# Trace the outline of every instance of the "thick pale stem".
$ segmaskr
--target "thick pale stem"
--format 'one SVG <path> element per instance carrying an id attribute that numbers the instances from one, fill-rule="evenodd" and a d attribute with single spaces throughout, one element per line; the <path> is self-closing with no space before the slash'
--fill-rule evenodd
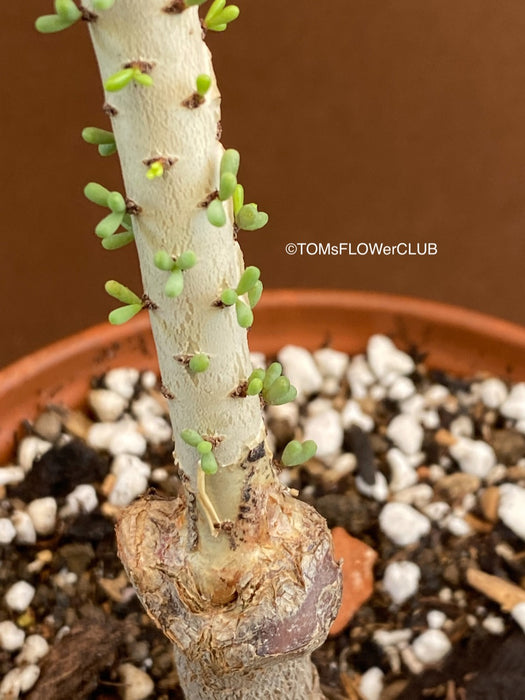
<path id="1" fill-rule="evenodd" d="M 103 81 L 127 65 L 140 62 L 154 79 L 151 87 L 130 83 L 122 91 L 106 93 L 124 178 L 126 195 L 142 209 L 132 218 L 145 292 L 159 307 L 150 312 L 163 385 L 174 399 L 169 401 L 178 463 L 196 489 L 197 452 L 180 439 L 180 431 L 189 427 L 204 435 L 215 435 L 223 439 L 214 452 L 221 467 L 219 475 L 207 478 L 207 491 L 221 519 L 234 519 L 238 507 L 242 477 L 237 468 L 247 450 L 259 443 L 264 433 L 258 398 L 234 399 L 228 395 L 251 373 L 246 330 L 238 326 L 234 309 L 212 306 L 225 286 L 235 287 L 243 270 L 242 252 L 234 239 L 231 201 L 226 202 L 227 224 L 219 229 L 209 223 L 202 203 L 219 187 L 218 172 L 223 149 L 217 139 L 220 116 L 220 99 L 208 49 L 203 41 L 197 6 L 175 14 L 164 13 L 167 0 L 118 0 L 110 11 L 102 12 L 90 29 Z M 167 275 L 154 267 L 154 255 L 159 249 L 176 256 L 189 249 L 197 253 L 197 266 L 184 273 L 184 291 L 173 300 L 163 293 Z M 175 357 L 199 352 L 211 357 L 208 371 L 195 375 Z M 195 91 L 196 77 L 202 73 L 212 76 L 212 85 L 201 105 L 191 109 L 186 102 Z M 148 162 L 160 156 L 174 161 L 161 178 L 147 179 Z"/>

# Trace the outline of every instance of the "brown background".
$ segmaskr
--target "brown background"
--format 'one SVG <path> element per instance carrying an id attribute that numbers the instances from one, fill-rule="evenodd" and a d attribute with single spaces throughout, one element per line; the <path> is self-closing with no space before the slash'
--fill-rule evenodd
<path id="1" fill-rule="evenodd" d="M 247 263 L 260 265 L 266 286 L 354 288 L 420 296 L 467 306 L 525 324 L 523 273 L 525 242 L 525 7 L 522 0 L 328 0 L 319 3 L 289 0 L 239 0 L 243 16 L 224 34 L 209 36 L 223 97 L 223 142 L 242 151 L 241 177 L 249 198 L 271 214 L 271 224 L 261 232 L 240 234 Z M 4 321 L 0 352 L 0 366 L 42 345 L 104 319 L 111 305 L 102 288 L 110 276 L 139 288 L 133 250 L 105 253 L 92 233 L 100 210 L 85 201 L 80 191 L 93 178 L 115 189 L 120 185 L 116 159 L 102 159 L 79 138 L 84 125 L 106 125 L 100 110 L 103 97 L 85 26 L 77 26 L 56 36 L 39 36 L 33 29 L 34 17 L 51 11 L 52 0 L 2 2 L 0 31 L 2 159 L 1 170 L 2 228 L 0 288 Z M 285 242 L 436 242 L 440 251 L 436 257 L 317 257 L 285 255 Z"/>

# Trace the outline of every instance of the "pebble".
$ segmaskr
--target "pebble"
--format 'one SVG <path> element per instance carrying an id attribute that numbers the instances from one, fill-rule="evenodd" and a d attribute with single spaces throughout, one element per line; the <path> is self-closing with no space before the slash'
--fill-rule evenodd
<path id="1" fill-rule="evenodd" d="M 392 562 L 386 567 L 382 583 L 385 590 L 396 604 L 400 605 L 410 598 L 417 592 L 421 575 L 421 571 L 418 565 L 409 561 Z"/>
<path id="2" fill-rule="evenodd" d="M 321 458 L 329 456 L 340 451 L 343 441 L 343 428 L 341 424 L 340 414 L 336 411 L 332 409 L 308 418 L 304 421 L 304 440 L 314 440 L 317 445 L 317 457 Z"/>
<path id="3" fill-rule="evenodd" d="M 105 422 L 109 422 L 116 421 L 122 414 L 128 406 L 128 400 L 114 391 L 107 389 L 96 389 L 89 392 L 88 399 L 90 405 L 99 420 Z"/>
<path id="4" fill-rule="evenodd" d="M 473 534 L 473 529 L 465 520 L 462 516 L 451 514 L 445 518 L 443 522 L 443 526 L 452 534 L 459 537 L 467 536 Z"/>
<path id="5" fill-rule="evenodd" d="M 314 417 L 326 412 L 332 410 L 332 401 L 325 397 L 319 397 L 311 401 L 310 401 L 306 407 L 306 415 L 310 417 Z"/>
<path id="6" fill-rule="evenodd" d="M 346 429 L 353 425 L 357 425 L 361 429 L 366 432 L 371 432 L 374 427 L 374 421 L 372 417 L 364 412 L 358 402 L 350 398 L 345 404 L 341 412 L 341 419 L 343 427 Z"/>
<path id="7" fill-rule="evenodd" d="M 499 488 L 500 499 L 498 507 L 498 514 L 503 523 L 508 527 L 523 540 L 525 540 L 525 489 L 517 485 L 507 483 L 501 485 Z"/>
<path id="8" fill-rule="evenodd" d="M 145 492 L 148 486 L 148 477 L 138 472 L 129 471 L 125 471 L 118 476 L 108 499 L 111 504 L 116 506 L 123 507 L 128 505 L 137 497 Z"/>
<path id="9" fill-rule="evenodd" d="M 124 663 L 119 666 L 119 674 L 124 685 L 123 694 L 124 700 L 143 700 L 149 696 L 154 690 L 154 682 L 148 674 L 130 663 Z"/>
<path id="10" fill-rule="evenodd" d="M 128 454 L 140 456 L 146 452 L 147 446 L 146 438 L 137 430 L 137 424 L 131 421 L 122 421 L 114 425 L 118 426 L 109 441 L 108 448 L 109 452 L 115 456 L 121 454 Z"/>
<path id="11" fill-rule="evenodd" d="M 462 472 L 482 478 L 486 477 L 490 471 L 496 464 L 496 456 L 492 447 L 487 443 L 480 440 L 473 440 L 467 437 L 460 437 L 455 444 L 450 447 L 449 451 L 451 455 L 458 463 Z"/>
<path id="12" fill-rule="evenodd" d="M 135 391 L 135 385 L 137 384 L 139 377 L 139 373 L 137 369 L 133 368 L 117 368 L 109 371 L 105 376 L 105 384 L 107 388 L 115 392 L 125 399 L 131 399 Z"/>
<path id="13" fill-rule="evenodd" d="M 319 392 L 322 386 L 322 376 L 311 354 L 304 348 L 292 345 L 287 345 L 281 349 L 278 355 L 278 359 L 283 367 L 283 373 L 297 389 L 298 398 L 303 399 L 307 396 Z"/>
<path id="14" fill-rule="evenodd" d="M 357 355 L 351 359 L 346 375 L 350 388 L 352 397 L 357 400 L 365 398 L 368 392 L 368 388 L 376 382 L 375 378 L 364 355 Z"/>
<path id="15" fill-rule="evenodd" d="M 43 455 L 52 447 L 52 443 L 35 436 L 27 436 L 21 441 L 18 450 L 18 463 L 26 473 L 32 468 L 34 461 Z"/>
<path id="16" fill-rule="evenodd" d="M 450 394 L 448 388 L 443 385 L 439 384 L 434 384 L 428 388 L 423 395 L 423 399 L 426 406 L 432 407 L 436 408 L 442 405 Z"/>
<path id="17" fill-rule="evenodd" d="M 413 505 L 420 509 L 429 503 L 434 496 L 434 492 L 431 486 L 424 483 L 420 483 L 398 491 L 394 495 L 395 502 Z"/>
<path id="18" fill-rule="evenodd" d="M 438 629 L 431 629 L 424 632 L 412 642 L 412 648 L 416 656 L 423 664 L 428 665 L 438 664 L 449 652 L 453 648 L 446 634 L 442 631 Z"/>
<path id="19" fill-rule="evenodd" d="M 139 474 L 147 479 L 150 476 L 151 468 L 149 464 L 143 461 L 135 455 L 122 454 L 116 456 L 112 461 L 110 469 L 111 473 L 118 477 L 125 474 Z"/>
<path id="20" fill-rule="evenodd" d="M 512 608 L 511 613 L 512 618 L 514 619 L 521 628 L 524 633 L 525 631 L 525 602 L 520 602 Z"/>
<path id="21" fill-rule="evenodd" d="M 269 405 L 266 410 L 269 421 L 275 420 L 276 421 L 284 421 L 294 428 L 297 424 L 299 419 L 299 408 L 296 402 L 292 402 L 282 405 Z"/>
<path id="22" fill-rule="evenodd" d="M 451 509 L 449 504 L 443 501 L 433 501 L 422 508 L 424 514 L 432 520 L 438 522 L 443 520 L 447 516 Z"/>
<path id="23" fill-rule="evenodd" d="M 345 452 L 337 457 L 331 464 L 328 474 L 336 476 L 339 479 L 355 471 L 357 464 L 357 460 L 354 454 Z"/>
<path id="24" fill-rule="evenodd" d="M 406 546 L 418 542 L 420 538 L 428 534 L 431 526 L 430 521 L 426 516 L 420 513 L 411 506 L 406 503 L 387 503 L 383 508 L 379 516 L 379 521 L 380 527 L 384 534 L 398 546 Z"/>
<path id="25" fill-rule="evenodd" d="M 157 383 L 157 378 L 156 373 L 150 370 L 146 370 L 141 374 L 140 381 L 142 387 L 146 390 L 150 390 L 156 387 Z"/>
<path id="26" fill-rule="evenodd" d="M 95 423 L 89 427 L 86 437 L 87 444 L 94 449 L 101 450 L 107 450 L 117 428 L 115 427 L 119 424 L 113 423 L 105 423 L 101 422 L 99 423 Z"/>
<path id="27" fill-rule="evenodd" d="M 14 464 L 13 466 L 6 466 L 0 468 L 0 486 L 10 485 L 18 483 L 22 481 L 25 477 L 25 473 L 23 468 Z"/>
<path id="28" fill-rule="evenodd" d="M 380 384 L 376 384 L 371 387 L 370 386 L 369 395 L 371 399 L 378 403 L 385 399 L 387 395 L 387 388 Z"/>
<path id="29" fill-rule="evenodd" d="M 356 476 L 355 482 L 357 490 L 364 495 L 373 499 L 379 502 L 383 502 L 387 499 L 389 491 L 388 484 L 386 478 L 381 472 L 377 471 L 375 475 L 374 484 L 368 484 L 360 475 Z"/>
<path id="30" fill-rule="evenodd" d="M 441 629 L 447 620 L 447 616 L 444 612 L 440 610 L 435 609 L 427 612 L 427 623 L 430 629 Z"/>
<path id="31" fill-rule="evenodd" d="M 11 519 L 16 531 L 16 542 L 19 544 L 26 544 L 28 545 L 35 544 L 37 539 L 36 531 L 32 520 L 29 514 L 24 511 L 15 511 L 12 516 Z"/>
<path id="32" fill-rule="evenodd" d="M 95 488 L 90 484 L 80 484 L 66 497 L 66 503 L 67 515 L 75 515 L 79 513 L 89 513 L 96 509 L 98 505 L 98 498 Z M 60 514 L 64 516 L 65 514 L 63 509 Z"/>
<path id="33" fill-rule="evenodd" d="M 49 645 L 45 638 L 38 634 L 32 634 L 26 638 L 21 651 L 16 658 L 17 665 L 38 663 L 49 651 Z"/>
<path id="34" fill-rule="evenodd" d="M 480 383 L 479 388 L 479 395 L 481 400 L 487 408 L 495 409 L 500 407 L 506 400 L 508 396 L 508 391 L 504 382 L 497 378 L 489 378 Z"/>
<path id="35" fill-rule="evenodd" d="M 0 544 L 7 544 L 11 543 L 14 539 L 16 535 L 16 530 L 13 524 L 9 518 L 0 518 Z"/>
<path id="36" fill-rule="evenodd" d="M 407 377 L 402 376 L 395 379 L 388 390 L 388 396 L 391 400 L 398 401 L 402 401 L 407 399 L 414 394 L 415 394 L 416 388 L 412 380 Z"/>
<path id="37" fill-rule="evenodd" d="M 425 403 L 423 397 L 419 394 L 414 394 L 414 395 L 405 400 L 401 402 L 399 406 L 401 413 L 410 415 L 419 420 L 425 409 Z"/>
<path id="38" fill-rule="evenodd" d="M 43 497 L 45 498 L 36 499 L 30 502 L 27 506 L 27 512 L 31 518 L 35 530 L 38 535 L 45 536 L 52 534 L 55 528 L 57 509 L 57 504 L 54 498 L 50 497 Z"/>
<path id="39" fill-rule="evenodd" d="M 398 491 L 414 485 L 418 480 L 417 472 L 409 463 L 405 455 L 397 448 L 391 448 L 386 454 L 386 459 L 391 471 L 391 476 L 389 486 L 392 491 Z"/>
<path id="40" fill-rule="evenodd" d="M 7 673 L 3 678 L 0 684 L 0 696 L 1 700 L 15 700 L 20 697 L 20 694 L 26 692 L 31 689 L 36 682 L 40 674 L 40 670 L 38 666 L 34 665 L 29 665 L 21 668 L 14 668 Z"/>
<path id="41" fill-rule="evenodd" d="M 140 419 L 149 416 L 161 416 L 166 414 L 163 407 L 156 398 L 148 394 L 142 394 L 132 403 L 131 408 L 133 415 Z"/>
<path id="42" fill-rule="evenodd" d="M 436 491 L 446 493 L 451 500 L 463 500 L 464 496 L 469 493 L 473 493 L 479 490 L 481 483 L 480 478 L 472 474 L 467 474 L 460 472 L 456 472 L 450 475 L 446 475 L 437 481 L 435 485 Z"/>
<path id="43" fill-rule="evenodd" d="M 148 442 L 153 445 L 159 445 L 172 440 L 173 438 L 172 427 L 163 416 L 148 415 L 150 416 L 143 416 L 139 421 L 139 427 Z"/>
<path id="44" fill-rule="evenodd" d="M 471 438 L 474 433 L 474 428 L 472 420 L 466 415 L 460 415 L 452 421 L 450 425 L 449 430 L 451 434 L 457 437 L 464 437 Z"/>
<path id="45" fill-rule="evenodd" d="M 441 423 L 439 415 L 437 411 L 432 409 L 427 409 L 421 414 L 420 419 L 423 426 L 425 428 L 428 430 L 437 430 Z"/>
<path id="46" fill-rule="evenodd" d="M 363 700 L 380 700 L 384 684 L 384 672 L 378 667 L 370 667 L 361 677 L 359 687 L 359 693 Z"/>
<path id="47" fill-rule="evenodd" d="M 323 378 L 330 377 L 340 381 L 344 375 L 346 369 L 348 365 L 349 359 L 347 354 L 330 348 L 322 348 L 312 353 Z"/>
<path id="48" fill-rule="evenodd" d="M 390 386 L 397 376 L 410 374 L 415 368 L 414 362 L 410 356 L 399 350 L 388 336 L 376 334 L 369 339 L 367 346 L 367 357 L 370 367 L 375 375 L 384 386 Z"/>
<path id="49" fill-rule="evenodd" d="M 482 626 L 489 632 L 495 635 L 502 635 L 505 631 L 505 621 L 501 617 L 489 614 L 482 622 Z"/>
<path id="50" fill-rule="evenodd" d="M 24 580 L 20 580 L 11 586 L 10 587 L 5 594 L 4 598 L 7 605 L 11 610 L 19 612 L 25 611 L 31 603 L 35 594 L 36 590 L 34 587 Z"/>
<path id="51" fill-rule="evenodd" d="M 394 630 L 382 629 L 376 630 L 373 634 L 373 638 L 375 642 L 384 648 L 391 646 L 399 646 L 404 645 L 409 642 L 412 636 L 412 630 L 407 628 L 403 628 L 399 629 L 392 629 Z"/>
<path id="52" fill-rule="evenodd" d="M 21 649 L 24 643 L 25 637 L 25 632 L 10 620 L 7 620 L 0 623 L 0 645 L 4 650 L 9 652 Z"/>
<path id="53" fill-rule="evenodd" d="M 525 419 L 525 382 L 520 382 L 513 386 L 509 394 L 499 408 L 502 415 L 508 418 L 519 420 Z"/>
<path id="54" fill-rule="evenodd" d="M 424 434 L 423 428 L 417 420 L 412 416 L 408 414 L 399 414 L 392 419 L 387 428 L 386 434 L 389 439 L 406 454 L 410 455 L 420 451 L 422 446 Z"/>

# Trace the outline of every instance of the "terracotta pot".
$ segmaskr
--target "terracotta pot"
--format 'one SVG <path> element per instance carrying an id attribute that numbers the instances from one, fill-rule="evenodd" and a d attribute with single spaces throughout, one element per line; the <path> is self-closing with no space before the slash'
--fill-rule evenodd
<path id="1" fill-rule="evenodd" d="M 426 354 L 428 365 L 452 372 L 466 375 L 485 370 L 515 381 L 525 379 L 525 329 L 495 318 L 463 309 L 428 301 L 373 293 L 337 291 L 270 291 L 266 292 L 257 310 L 255 324 L 250 333 L 251 349 L 271 354 L 285 344 L 294 343 L 313 349 L 328 343 L 334 347 L 352 353 L 363 351 L 368 337 L 375 333 L 387 333 L 403 349 L 414 347 Z M 93 375 L 101 375 L 111 367 L 130 365 L 142 369 L 156 369 L 156 358 L 147 315 L 143 314 L 121 327 L 102 324 L 58 342 L 23 359 L 0 372 L 0 460 L 5 463 L 10 457 L 23 419 L 31 420 L 48 404 L 81 405 Z"/>

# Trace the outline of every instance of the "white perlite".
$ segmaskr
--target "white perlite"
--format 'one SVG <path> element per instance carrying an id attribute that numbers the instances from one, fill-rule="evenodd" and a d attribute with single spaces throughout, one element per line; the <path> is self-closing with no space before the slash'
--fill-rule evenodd
<path id="1" fill-rule="evenodd" d="M 308 418 L 304 421 L 304 440 L 314 440 L 317 445 L 317 456 L 320 458 L 331 456 L 339 452 L 343 442 L 343 430 L 339 413 L 332 409 Z"/>
<path id="2" fill-rule="evenodd" d="M 412 372 L 415 368 L 414 362 L 410 356 L 396 348 L 391 339 L 383 335 L 373 335 L 369 340 L 367 346 L 367 357 L 370 366 L 375 375 L 384 386 L 389 386 L 399 375 L 406 375 Z"/>
<path id="3" fill-rule="evenodd" d="M 148 484 L 148 478 L 139 472 L 127 471 L 119 475 L 110 494 L 108 499 L 111 504 L 122 507 L 129 505 L 134 499 L 146 491 Z"/>
<path id="4" fill-rule="evenodd" d="M 40 669 L 37 665 L 31 664 L 26 666 L 12 669 L 4 677 L 0 685 L 0 698 L 3 700 L 16 700 L 21 694 L 26 692 L 32 688 L 38 679 L 40 673 Z"/>
<path id="5" fill-rule="evenodd" d="M 398 562 L 393 562 L 386 567 L 383 579 L 383 586 L 385 590 L 396 604 L 400 605 L 410 598 L 417 592 L 421 575 L 420 569 L 418 565 L 409 561 L 402 561 Z"/>
<path id="6" fill-rule="evenodd" d="M 0 518 L 0 544 L 8 544 L 12 542 L 16 535 L 16 530 L 13 524 L 10 519 L 6 518 Z"/>
<path id="7" fill-rule="evenodd" d="M 12 610 L 18 612 L 22 612 L 28 608 L 32 601 L 36 591 L 34 587 L 24 580 L 20 580 L 11 586 L 7 591 L 4 597 L 7 606 Z"/>
<path id="8" fill-rule="evenodd" d="M 16 542 L 19 544 L 35 544 L 37 537 L 35 528 L 32 520 L 29 514 L 24 511 L 15 511 L 13 514 L 11 519 L 16 531 Z"/>
<path id="9" fill-rule="evenodd" d="M 427 621 L 429 628 L 434 629 L 441 629 L 445 623 L 447 619 L 446 615 L 442 610 L 432 609 L 427 614 Z"/>
<path id="10" fill-rule="evenodd" d="M 389 486 L 392 491 L 398 491 L 414 485 L 418 479 L 417 473 L 414 468 L 410 465 L 405 455 L 397 448 L 391 448 L 386 455 L 387 462 L 391 471 L 391 476 Z"/>
<path id="11" fill-rule="evenodd" d="M 124 685 L 124 689 L 123 696 L 124 700 L 143 700 L 151 694 L 154 689 L 154 685 L 153 681 L 149 675 L 129 662 L 119 665 L 119 673 Z"/>
<path id="12" fill-rule="evenodd" d="M 500 486 L 499 490 L 500 498 L 498 509 L 498 514 L 503 523 L 522 539 L 525 540 L 525 489 L 517 485 L 507 483 Z"/>
<path id="13" fill-rule="evenodd" d="M 364 355 L 357 355 L 351 359 L 347 372 L 347 378 L 350 388 L 352 397 L 357 400 L 365 398 L 368 392 L 368 388 L 373 385 L 376 380 L 372 372 Z"/>
<path id="14" fill-rule="evenodd" d="M 508 394 L 507 388 L 504 382 L 497 378 L 489 378 L 480 383 L 479 388 L 480 397 L 485 406 L 492 409 L 499 408 L 507 398 Z"/>
<path id="15" fill-rule="evenodd" d="M 415 393 L 416 389 L 414 383 L 408 377 L 402 376 L 396 378 L 388 390 L 388 396 L 391 400 L 398 401 L 402 401 L 407 399 Z"/>
<path id="16" fill-rule="evenodd" d="M 54 498 L 50 497 L 43 497 L 45 498 L 36 499 L 29 503 L 27 507 L 27 511 L 32 520 L 36 533 L 43 536 L 49 535 L 54 531 L 55 527 L 57 511 L 57 504 Z"/>
<path id="17" fill-rule="evenodd" d="M 22 481 L 25 477 L 25 472 L 21 466 L 12 465 L 14 466 L 6 466 L 0 468 L 0 486 L 10 485 L 18 483 Z"/>
<path id="18" fill-rule="evenodd" d="M 312 353 L 323 378 L 329 377 L 341 380 L 348 365 L 349 359 L 347 354 L 330 348 L 322 348 Z"/>
<path id="19" fill-rule="evenodd" d="M 379 502 L 383 502 L 387 499 L 389 490 L 387 481 L 385 477 L 381 472 L 377 471 L 375 475 L 374 484 L 369 484 L 359 475 L 356 477 L 355 482 L 357 490 L 364 495 L 374 499 Z"/>
<path id="20" fill-rule="evenodd" d="M 357 401 L 350 399 L 345 404 L 341 413 L 341 419 L 343 427 L 346 429 L 354 425 L 358 426 L 362 430 L 366 432 L 372 431 L 374 427 L 374 421 L 371 416 L 364 413 Z"/>
<path id="21" fill-rule="evenodd" d="M 96 389 L 89 392 L 88 399 L 89 403 L 99 420 L 104 421 L 116 421 L 122 414 L 128 405 L 128 400 L 119 394 L 108 389 Z"/>
<path id="22" fill-rule="evenodd" d="M 18 650 L 22 647 L 25 639 L 25 632 L 21 629 L 10 620 L 0 622 L 0 645 L 4 650 L 9 652 Z"/>
<path id="23" fill-rule="evenodd" d="M 501 617 L 489 614 L 482 622 L 482 626 L 490 633 L 496 635 L 500 635 L 504 634 L 505 630 L 505 620 Z"/>
<path id="24" fill-rule="evenodd" d="M 98 499 L 96 491 L 91 484 L 81 484 L 76 487 L 66 498 L 67 515 L 72 515 L 80 513 L 91 513 L 98 505 Z M 65 513 L 62 511 L 61 516 Z"/>
<path id="25" fill-rule="evenodd" d="M 502 415 L 508 418 L 514 419 L 519 421 L 525 419 L 525 382 L 521 382 L 514 385 L 505 401 L 501 404 L 500 409 Z"/>
<path id="26" fill-rule="evenodd" d="M 513 618 L 518 624 L 525 633 L 525 602 L 521 602 L 515 605 L 511 611 L 511 614 Z"/>
<path id="27" fill-rule="evenodd" d="M 148 442 L 153 445 L 160 445 L 173 439 L 173 435 L 171 426 L 165 418 L 161 416 L 150 416 L 143 416 L 139 421 L 139 428 Z"/>
<path id="28" fill-rule="evenodd" d="M 26 473 L 32 468 L 33 462 L 47 452 L 52 447 L 51 443 L 35 436 L 28 436 L 21 441 L 18 450 L 18 463 Z"/>
<path id="29" fill-rule="evenodd" d="M 283 374 L 288 377 L 292 385 L 296 387 L 298 398 L 303 399 L 307 396 L 319 392 L 322 386 L 322 376 L 311 354 L 304 348 L 292 345 L 287 345 L 278 352 L 278 359 L 283 367 Z"/>
<path id="30" fill-rule="evenodd" d="M 383 689 L 384 681 L 384 673 L 379 667 L 370 667 L 361 677 L 359 687 L 360 696 L 365 700 L 379 700 Z"/>
<path id="31" fill-rule="evenodd" d="M 27 664 L 34 664 L 41 660 L 49 651 L 49 645 L 45 638 L 38 634 L 33 634 L 26 638 L 21 651 L 16 658 L 16 662 L 18 665 Z"/>
<path id="32" fill-rule="evenodd" d="M 122 397 L 127 400 L 131 399 L 134 393 L 137 382 L 139 378 L 139 373 L 137 369 L 133 368 L 117 368 L 109 371 L 105 376 L 105 383 L 107 388 L 118 394 Z"/>
<path id="33" fill-rule="evenodd" d="M 420 513 L 411 506 L 404 503 L 388 503 L 383 508 L 380 514 L 379 519 L 380 528 L 385 534 L 390 539 L 399 546 L 404 546 L 416 543 L 422 537 L 430 532 L 430 522 L 428 518 Z"/>
<path id="34" fill-rule="evenodd" d="M 413 641 L 412 648 L 416 656 L 423 664 L 428 665 L 438 664 L 449 652 L 453 648 L 446 634 L 438 629 L 430 629 L 423 633 Z"/>
<path id="35" fill-rule="evenodd" d="M 417 420 L 412 416 L 408 414 L 399 414 L 392 419 L 388 425 L 386 434 L 389 439 L 407 455 L 411 455 L 420 451 L 423 442 L 424 434 L 423 428 Z"/>
<path id="36" fill-rule="evenodd" d="M 496 456 L 492 447 L 486 442 L 479 440 L 475 440 L 465 437 L 460 437 L 455 444 L 451 446 L 449 450 L 450 454 L 458 463 L 463 472 L 477 476 L 480 478 L 485 478 L 496 463 Z"/>

